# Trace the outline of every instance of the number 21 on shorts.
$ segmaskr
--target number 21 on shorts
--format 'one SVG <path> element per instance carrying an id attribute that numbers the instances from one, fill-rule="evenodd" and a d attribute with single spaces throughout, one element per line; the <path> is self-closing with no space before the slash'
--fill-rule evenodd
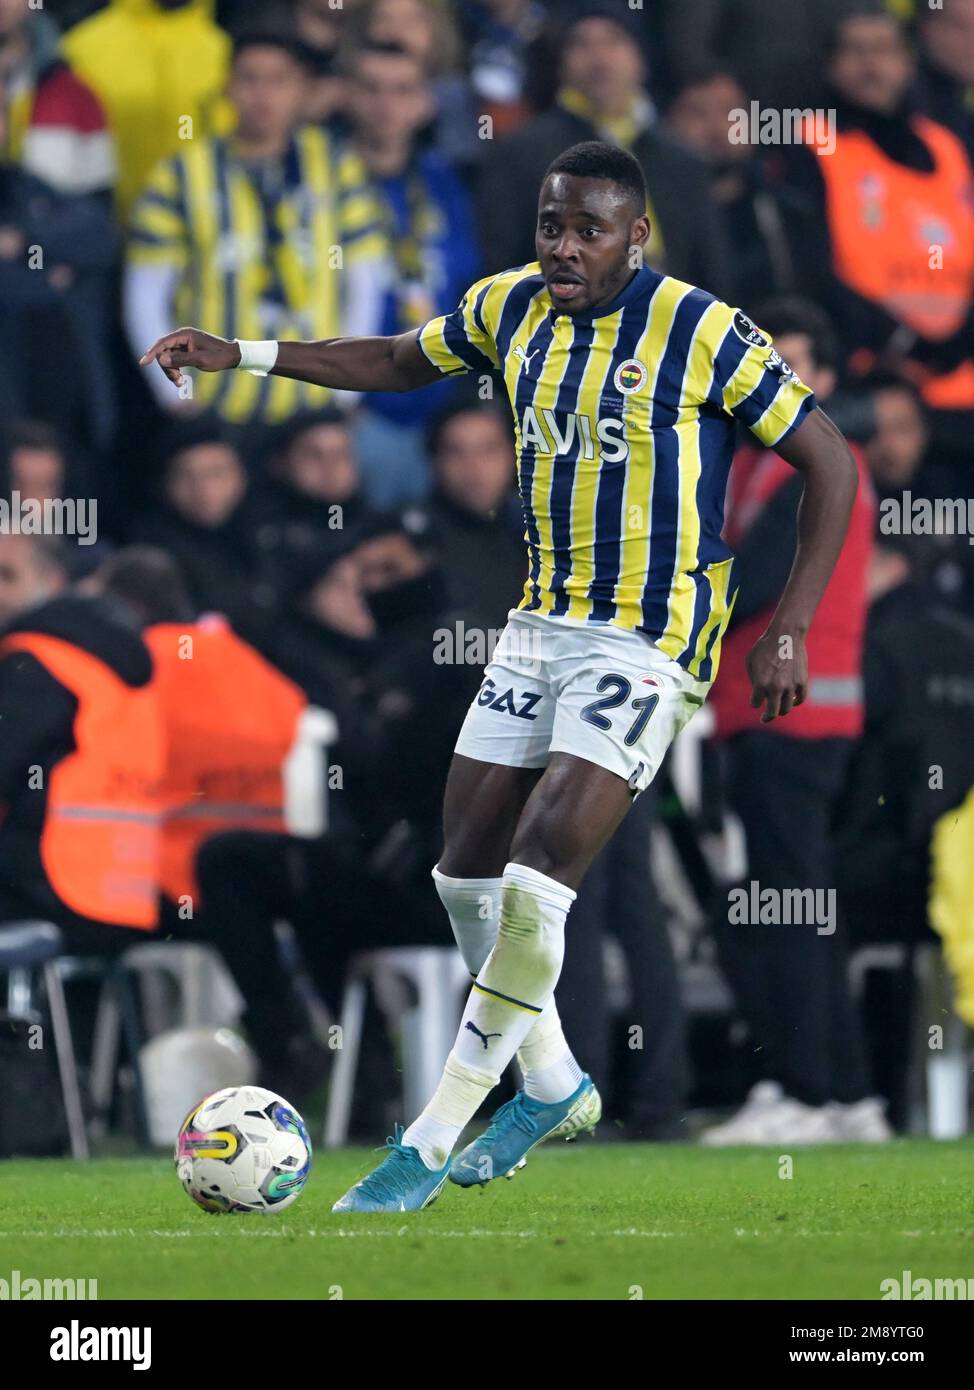
<path id="1" fill-rule="evenodd" d="M 658 692 L 631 700 L 632 684 L 626 677 L 616 674 L 607 674 L 600 679 L 596 688 L 600 692 L 611 692 L 584 706 L 580 713 L 580 718 L 605 732 L 611 729 L 613 723 L 602 711 L 617 709 L 626 704 L 637 713 L 624 737 L 626 746 L 633 746 L 638 742 L 659 702 L 660 696 Z"/>

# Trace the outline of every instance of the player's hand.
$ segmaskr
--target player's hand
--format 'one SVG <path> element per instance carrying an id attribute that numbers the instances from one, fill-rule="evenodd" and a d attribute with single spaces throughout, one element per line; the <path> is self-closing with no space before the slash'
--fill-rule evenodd
<path id="1" fill-rule="evenodd" d="M 182 367 L 194 367 L 204 371 L 212 372 L 234 368 L 240 363 L 240 350 L 236 341 L 224 339 L 191 327 L 179 329 L 161 338 L 149 348 L 140 360 L 139 366 L 147 366 L 155 360 L 170 381 L 177 386 L 183 385 Z"/>
<path id="2" fill-rule="evenodd" d="M 804 637 L 800 635 L 793 635 L 769 629 L 755 644 L 748 655 L 746 665 L 752 688 L 751 707 L 758 709 L 765 705 L 761 718 L 762 722 L 768 722 L 789 712 L 805 700 L 808 686 L 808 665 Z"/>

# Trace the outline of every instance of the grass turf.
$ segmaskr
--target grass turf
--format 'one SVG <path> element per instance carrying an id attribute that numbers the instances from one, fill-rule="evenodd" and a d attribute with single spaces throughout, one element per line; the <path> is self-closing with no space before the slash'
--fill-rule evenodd
<path id="1" fill-rule="evenodd" d="M 780 1149 L 724 1150 L 584 1142 L 538 1149 L 518 1177 L 469 1192 L 448 1185 L 434 1206 L 421 1214 L 333 1217 L 329 1205 L 378 1158 L 364 1149 L 317 1154 L 308 1187 L 291 1210 L 267 1217 L 208 1216 L 191 1206 L 166 1159 L 99 1159 L 87 1165 L 57 1160 L 0 1162 L 0 1276 L 98 1279 L 98 1298 L 572 1299 L 879 1298 L 881 1281 L 911 1269 L 914 1277 L 974 1278 L 971 1176 L 974 1140 L 956 1142 L 902 1141 L 883 1147 L 846 1146 L 792 1151 L 793 1177 L 783 1177 Z"/>

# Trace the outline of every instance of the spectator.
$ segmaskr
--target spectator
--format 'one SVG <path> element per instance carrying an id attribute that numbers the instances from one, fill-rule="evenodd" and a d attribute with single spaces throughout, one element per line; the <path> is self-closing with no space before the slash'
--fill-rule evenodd
<path id="1" fill-rule="evenodd" d="M 974 748 L 968 735 L 974 702 L 974 623 L 935 602 L 925 579 L 932 552 L 924 538 L 878 534 L 869 571 L 869 610 L 864 661 L 865 723 L 863 738 L 853 757 L 840 819 L 839 851 L 840 885 L 864 940 L 918 940 L 924 933 L 929 876 L 929 836 L 938 817 L 962 803 L 974 782 Z"/>
<path id="2" fill-rule="evenodd" d="M 460 37 L 449 6 L 441 0 L 366 0 L 352 13 L 351 50 L 365 42 L 392 44 L 408 49 L 423 66 L 431 85 L 434 102 L 430 115 L 429 138 L 441 156 L 457 166 L 467 167 L 478 163 L 481 153 L 476 111 L 468 82 L 460 73 L 461 53 Z"/>
<path id="3" fill-rule="evenodd" d="M 746 656 L 769 623 L 790 571 L 802 480 L 772 451 L 748 444 L 735 456 L 728 493 L 726 537 L 736 553 L 734 578 L 740 585 L 711 700 L 718 736 L 726 742 L 728 803 L 745 827 L 748 881 L 763 890 L 827 891 L 834 883 L 830 828 L 853 742 L 862 729 L 861 652 L 866 606 L 866 576 L 875 508 L 861 452 L 854 449 L 861 479 L 844 548 L 819 605 L 807 641 L 809 679 L 806 699 L 783 718 L 765 725 L 751 705 Z M 730 916 L 716 924 L 724 969 L 747 1023 L 765 1075 L 739 1113 L 707 1134 L 706 1143 L 817 1142 L 838 1138 L 866 1140 L 890 1137 L 879 1101 L 869 1097 L 862 1038 L 846 975 L 843 927 L 831 919 L 828 934 L 819 934 L 817 921 L 767 926 L 751 920 L 733 922 Z M 795 370 L 823 402 L 834 387 L 836 349 L 830 323 L 815 306 L 797 299 L 769 303 L 760 320 L 778 343 L 771 356 L 782 376 Z"/>
<path id="4" fill-rule="evenodd" d="M 63 554 L 64 561 L 72 578 L 79 578 L 104 559 L 108 548 L 107 543 L 98 539 L 98 498 L 91 498 L 90 482 L 78 465 L 77 455 L 72 454 L 70 460 L 61 436 L 55 428 L 41 421 L 21 420 L 12 423 L 3 434 L 3 448 L 0 454 L 0 496 L 18 495 L 22 502 L 44 503 L 69 499 L 76 504 L 86 502 L 92 505 L 88 515 L 91 525 L 82 545 L 66 538 Z"/>
<path id="5" fill-rule="evenodd" d="M 309 556 L 312 565 L 340 541 L 345 531 L 352 529 L 367 516 L 351 429 L 345 416 L 334 407 L 320 411 L 301 413 L 280 429 L 269 448 L 268 476 L 255 507 L 254 536 L 263 572 L 285 574 Z"/>
<path id="6" fill-rule="evenodd" d="M 70 29 L 62 41 L 63 50 L 74 71 L 95 90 L 108 115 L 118 157 L 117 204 L 124 218 L 154 165 L 177 151 L 186 140 L 195 145 L 227 128 L 228 113 L 221 109 L 220 99 L 226 79 L 230 45 L 227 35 L 212 21 L 208 0 L 109 0 L 108 5 Z"/>
<path id="7" fill-rule="evenodd" d="M 427 438 L 435 487 L 426 505 L 407 510 L 403 519 L 411 533 L 425 536 L 445 574 L 450 607 L 457 610 L 467 626 L 487 632 L 504 628 L 508 613 L 520 599 L 526 577 L 523 521 L 514 490 L 515 472 L 513 445 L 508 410 L 499 404 L 461 398 L 444 408 L 431 422 Z"/>
<path id="8" fill-rule="evenodd" d="M 716 64 L 690 72 L 677 88 L 666 110 L 665 126 L 707 164 L 710 174 L 710 191 L 721 220 L 724 244 L 732 248 L 735 298 L 747 306 L 773 293 L 794 292 L 800 268 L 793 254 L 786 224 L 792 213 L 787 187 L 762 146 L 730 140 L 733 112 L 749 109 L 748 95 L 731 70 Z"/>
<path id="9" fill-rule="evenodd" d="M 470 81 L 480 110 L 491 119 L 494 137 L 504 136 L 523 124 L 533 113 L 533 89 L 538 86 L 537 71 L 542 57 L 548 17 L 544 5 L 537 0 L 482 0 L 465 6 L 461 15 L 468 45 Z"/>
<path id="10" fill-rule="evenodd" d="M 929 117 L 952 130 L 965 144 L 969 157 L 974 158 L 974 117 L 970 100 L 974 91 L 974 0 L 951 0 L 946 6 L 920 5 L 917 15 L 919 58 L 917 80 L 917 107 Z"/>
<path id="11" fill-rule="evenodd" d="M 237 450 L 225 440 L 218 426 L 208 421 L 196 421 L 174 428 L 163 441 L 161 478 L 156 505 L 132 524 L 131 540 L 165 549 L 175 558 L 184 576 L 193 607 L 199 611 L 217 611 L 242 624 L 252 621 L 257 576 L 249 516 L 247 475 Z"/>
<path id="12" fill-rule="evenodd" d="M 3 472 L 3 492 L 16 490 L 23 497 L 42 501 L 65 496 L 67 467 L 63 448 L 57 431 L 45 423 L 27 420 L 15 423 L 8 431 Z"/>
<path id="13" fill-rule="evenodd" d="M 158 787 L 163 755 L 161 724 L 151 687 L 152 661 L 137 632 L 106 602 L 69 593 L 60 546 L 48 536 L 0 535 L 0 621 L 5 624 L 0 650 L 0 721 L 5 732 L 0 750 L 0 920 L 48 919 L 63 927 L 68 951 L 87 953 L 115 952 L 133 944 L 132 929 L 151 930 L 157 925 L 158 838 Z"/>
<path id="14" fill-rule="evenodd" d="M 361 534 L 355 529 L 326 544 L 288 554 L 277 569 L 274 614 L 259 640 L 260 651 L 305 692 L 311 704 L 331 711 L 337 717 L 340 740 L 354 744 L 354 732 L 357 727 L 356 708 L 362 697 L 364 672 L 374 655 L 375 622 L 362 591 L 358 559 L 355 553 Z"/>
<path id="15" fill-rule="evenodd" d="M 28 7 L 24 0 L 0 0 L 0 81 L 5 84 L 7 106 L 5 147 L 10 163 L 16 163 L 51 188 L 62 194 L 108 193 L 115 178 L 115 157 L 105 115 L 98 98 L 59 56 L 59 33 L 53 20 L 40 10 Z"/>
<path id="16" fill-rule="evenodd" d="M 198 143 L 158 169 L 136 209 L 127 280 L 126 313 L 131 344 L 138 351 L 170 321 L 175 305 L 190 295 L 188 318 L 205 316 L 204 304 L 211 305 L 225 336 L 326 337 L 340 331 L 369 332 L 377 322 L 377 298 L 369 280 L 376 270 L 370 259 L 383 251 L 376 208 L 356 157 L 336 158 L 330 139 L 322 130 L 299 125 L 308 77 L 301 50 L 284 37 L 251 33 L 237 41 L 229 89 L 239 122 L 232 140 Z M 196 381 L 195 404 L 213 405 L 223 418 L 239 426 L 257 419 L 272 423 L 325 396 L 325 392 L 279 377 L 260 379 L 244 371 L 233 377 L 200 376 Z M 202 186 L 221 204 L 234 230 L 221 255 L 213 240 L 216 225 L 200 215 L 201 206 L 210 206 Z M 161 404 L 178 408 L 180 399 L 160 374 L 153 379 Z M 336 179 L 340 189 L 337 204 L 331 193 Z M 308 189 L 318 189 L 318 198 L 307 197 Z"/>
<path id="17" fill-rule="evenodd" d="M 110 326 L 107 276 L 117 249 L 110 213 L 96 194 L 65 194 L 50 187 L 27 169 L 11 163 L 0 152 L 0 308 L 6 328 L 6 343 L 0 357 L 0 406 L 6 419 L 29 415 L 57 422 L 60 426 L 98 449 L 107 446 L 115 426 L 116 406 L 108 348 Z M 4 85 L 0 79 L 0 151 L 4 149 L 8 117 Z"/>
<path id="18" fill-rule="evenodd" d="M 941 467 L 931 460 L 926 412 L 915 388 L 891 376 L 870 381 L 875 430 L 865 444 L 865 455 L 880 503 L 880 531 L 889 533 L 883 514 L 890 507 L 889 516 L 898 519 L 904 506 L 910 515 L 914 498 L 933 500 L 963 496 L 967 486 L 963 468 Z M 964 611 L 970 617 L 974 617 L 974 562 L 967 528 L 955 530 L 942 529 L 930 536 L 925 562 L 925 576 L 931 598 Z"/>
<path id="19" fill-rule="evenodd" d="M 964 803 L 974 783 L 974 746 L 969 735 L 974 707 L 974 623 L 933 600 L 924 577 L 929 558 L 923 538 L 878 534 L 869 571 L 870 605 L 865 644 L 865 729 L 851 764 L 838 820 L 836 863 L 840 908 L 854 925 L 857 942 L 902 942 L 909 948 L 902 967 L 892 976 L 883 995 L 874 1065 L 898 1123 L 908 1121 L 907 1069 L 916 1028 L 914 946 L 930 941 L 928 905 L 938 886 L 931 864 L 931 837 L 935 826 Z"/>
<path id="20" fill-rule="evenodd" d="M 350 151 L 340 158 L 324 130 L 301 123 L 309 75 L 300 49 L 288 37 L 253 32 L 236 41 L 228 92 L 239 122 L 232 138 L 188 141 L 182 152 L 156 169 L 134 212 L 126 282 L 126 327 L 136 358 L 176 321 L 205 321 L 208 330 L 230 338 L 319 338 L 376 332 L 379 312 L 375 259 L 385 252 L 379 212 L 359 159 Z M 324 390 L 278 376 L 260 378 L 243 370 L 235 374 L 198 374 L 193 382 L 193 406 L 212 408 L 243 435 L 254 422 L 278 423 L 300 409 L 326 402 Z M 182 400 L 160 371 L 150 377 L 163 408 L 178 409 Z"/>
<path id="21" fill-rule="evenodd" d="M 437 151 L 420 149 L 416 137 L 432 111 L 433 96 L 419 57 L 401 46 L 367 41 L 349 60 L 348 95 L 352 145 L 367 169 L 383 215 L 391 257 L 379 331 L 390 336 L 418 328 L 435 315 L 451 311 L 480 271 L 471 199 L 456 172 Z M 373 504 L 384 507 L 425 495 L 430 485 L 423 443 L 423 425 L 452 388 L 445 382 L 419 393 L 370 393 L 356 424 L 366 490 Z"/>
<path id="22" fill-rule="evenodd" d="M 311 71 L 308 99 L 304 109 L 304 118 L 310 122 L 326 122 L 344 111 L 346 103 L 346 86 L 338 56 L 341 36 L 342 11 L 329 0 L 296 0 L 294 11 L 295 34 L 304 46 Z"/>
<path id="23" fill-rule="evenodd" d="M 159 880 L 167 920 L 193 920 L 203 907 L 196 876 L 196 856 L 203 842 L 217 834 L 238 828 L 280 833 L 284 828 L 284 761 L 295 739 L 298 720 L 306 704 L 302 693 L 234 633 L 223 618 L 195 619 L 175 562 L 163 551 L 134 546 L 116 552 L 92 579 L 91 589 L 114 596 L 134 614 L 153 660 L 153 687 L 160 705 L 165 741 L 165 756 L 160 797 L 163 815 Z"/>
<path id="24" fill-rule="evenodd" d="M 945 126 L 911 112 L 908 97 L 914 67 L 903 29 L 891 15 L 855 9 L 837 24 L 831 38 L 828 73 L 836 116 L 833 151 L 828 142 L 796 151 L 795 175 L 804 181 L 808 215 L 790 220 L 810 293 L 830 308 L 855 377 L 877 365 L 918 383 L 931 410 L 934 436 L 941 448 L 966 448 L 974 406 L 974 357 L 972 351 L 974 292 L 974 171 L 962 143 Z"/>
<path id="25" fill-rule="evenodd" d="M 680 82 L 688 71 L 701 62 L 716 61 L 730 64 L 740 75 L 746 88 L 765 108 L 799 108 L 821 104 L 822 98 L 822 69 L 828 29 L 848 8 L 849 0 L 776 0 L 772 13 L 765 0 L 662 0 L 661 24 L 666 62 L 660 64 L 660 82 Z"/>
<path id="26" fill-rule="evenodd" d="M 727 292 L 727 263 L 715 211 L 709 199 L 705 167 L 656 125 L 654 109 L 646 92 L 644 62 L 631 10 L 604 2 L 584 6 L 566 31 L 560 58 L 560 85 L 556 105 L 489 149 L 482 174 L 480 192 L 480 222 L 488 269 L 492 272 L 533 262 L 538 188 L 549 163 L 568 146 L 597 137 L 624 146 L 640 161 L 646 177 L 652 234 L 645 253 L 651 266 L 720 294 Z"/>

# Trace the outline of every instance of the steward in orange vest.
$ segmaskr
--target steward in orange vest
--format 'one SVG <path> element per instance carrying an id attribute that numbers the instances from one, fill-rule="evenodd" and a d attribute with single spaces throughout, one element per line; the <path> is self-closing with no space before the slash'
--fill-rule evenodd
<path id="1" fill-rule="evenodd" d="M 852 13 L 839 17 L 829 39 L 824 107 L 813 122 L 806 119 L 787 180 L 795 192 L 803 192 L 804 214 L 796 210 L 788 223 L 797 262 L 803 269 L 802 290 L 830 311 L 852 376 L 860 379 L 876 368 L 910 379 L 935 413 L 934 434 L 947 448 L 967 448 L 974 393 L 974 170 L 964 145 L 954 133 L 917 109 L 911 90 L 914 74 L 912 53 L 903 26 L 889 12 Z"/>
<path id="2" fill-rule="evenodd" d="M 917 153 L 916 168 L 887 152 L 866 129 L 838 130 L 834 153 L 817 152 L 826 192 L 825 211 L 835 275 L 848 290 L 873 304 L 915 336 L 920 353 L 911 342 L 905 349 L 915 368 L 914 379 L 931 409 L 974 409 L 974 358 L 956 342 L 959 336 L 968 333 L 974 296 L 974 172 L 961 141 L 945 127 L 917 114 L 906 123 Z M 860 359 L 863 366 L 872 366 L 871 354 Z"/>
<path id="3" fill-rule="evenodd" d="M 158 704 L 151 683 L 151 660 L 145 644 L 106 601 L 65 594 L 25 611 L 5 629 L 0 644 L 0 918 L 46 917 L 72 926 L 79 922 L 151 931 L 158 923 L 160 792 L 164 750 Z"/>
<path id="4" fill-rule="evenodd" d="M 143 635 L 152 655 L 154 670 L 153 686 L 159 700 L 166 737 L 166 763 L 163 784 L 164 811 L 160 883 L 163 894 L 175 904 L 185 898 L 200 906 L 195 866 L 197 852 L 205 840 L 226 830 L 284 831 L 283 764 L 295 737 L 298 720 L 307 703 L 303 693 L 214 614 L 192 623 L 166 622 L 147 626 Z"/>

